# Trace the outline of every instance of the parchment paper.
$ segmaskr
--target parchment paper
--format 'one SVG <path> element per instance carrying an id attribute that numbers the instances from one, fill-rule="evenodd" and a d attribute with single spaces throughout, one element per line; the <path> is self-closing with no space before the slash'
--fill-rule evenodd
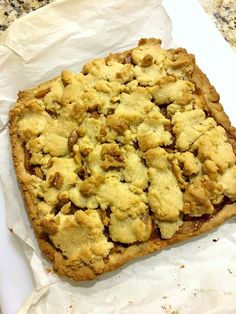
<path id="1" fill-rule="evenodd" d="M 214 232 L 205 235 L 131 263 L 114 272 L 100 276 L 98 280 L 75 284 L 61 278 L 50 272 L 50 265 L 41 255 L 26 215 L 12 165 L 7 128 L 3 127 L 0 134 L 1 149 L 0 154 L 0 180 L 5 194 L 7 213 L 7 224 L 22 242 L 24 251 L 32 268 L 35 281 L 35 289 L 22 306 L 18 313 L 87 313 L 177 313 L 181 314 L 194 313 L 236 313 L 236 248 L 236 223 L 229 222 Z M 131 1 L 117 0 L 110 1 L 102 0 L 94 2 L 86 1 L 61 0 L 39 10 L 13 23 L 0 40 L 0 117 L 2 125 L 6 125 L 8 117 L 8 109 L 15 101 L 17 92 L 56 76 L 64 69 L 79 71 L 83 63 L 95 57 L 104 56 L 110 52 L 122 50 L 134 46 L 141 37 L 161 37 L 166 48 L 171 44 L 171 23 L 158 0 L 143 0 Z"/>

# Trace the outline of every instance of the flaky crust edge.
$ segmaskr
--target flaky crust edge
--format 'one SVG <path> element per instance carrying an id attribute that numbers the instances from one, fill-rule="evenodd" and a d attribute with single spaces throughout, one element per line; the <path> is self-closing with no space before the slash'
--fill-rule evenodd
<path id="1" fill-rule="evenodd" d="M 132 245 L 127 248 L 120 248 L 120 251 L 110 254 L 103 267 L 94 269 L 92 266 L 81 266 L 68 264 L 66 260 L 61 253 L 57 251 L 55 247 L 41 235 L 35 222 L 37 215 L 37 209 L 36 200 L 27 190 L 27 183 L 30 179 L 30 175 L 26 171 L 24 165 L 24 151 L 22 143 L 17 133 L 17 123 L 19 119 L 21 111 L 24 105 L 24 101 L 30 99 L 37 90 L 44 89 L 50 86 L 51 83 L 59 78 L 55 78 L 40 85 L 32 89 L 21 92 L 18 95 L 17 105 L 10 110 L 9 117 L 9 130 L 12 149 L 12 155 L 16 173 L 29 216 L 42 253 L 53 263 L 53 269 L 59 274 L 70 278 L 76 281 L 90 280 L 94 279 L 99 275 L 114 270 L 132 260 L 139 257 L 145 256 L 151 253 L 159 251 L 168 246 L 188 239 L 211 230 L 222 224 L 222 223 L 236 215 L 236 203 L 226 205 L 208 220 L 201 223 L 199 228 L 193 229 L 187 229 L 180 233 L 176 233 L 170 240 L 156 239 L 150 240 L 144 243 L 136 244 Z M 205 98 L 207 109 L 211 115 L 227 132 L 228 139 L 232 146 L 236 155 L 236 129 L 232 126 L 230 121 L 222 106 L 219 102 L 219 96 L 205 74 L 195 65 L 192 77 L 192 81 L 201 92 Z M 129 53 L 130 51 L 122 53 L 122 56 Z M 112 56 L 119 56 L 120 54 Z"/>

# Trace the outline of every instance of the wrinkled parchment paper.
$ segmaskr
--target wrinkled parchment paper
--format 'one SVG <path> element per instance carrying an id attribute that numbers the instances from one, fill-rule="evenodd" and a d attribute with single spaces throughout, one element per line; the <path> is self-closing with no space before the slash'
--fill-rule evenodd
<path id="1" fill-rule="evenodd" d="M 15 22 L 0 39 L 0 129 L 0 141 L 1 145 L 0 156 L 1 165 L 0 172 L 0 180 L 5 194 L 7 213 L 7 224 L 23 242 L 23 249 L 31 266 L 35 282 L 35 289 L 22 306 L 18 313 L 81 313 L 177 313 L 182 314 L 193 313 L 236 313 L 236 223 L 231 221 L 212 233 L 172 247 L 161 252 L 135 261 L 113 272 L 100 276 L 98 280 L 76 284 L 61 278 L 48 271 L 50 265 L 41 255 L 25 212 L 24 207 L 12 166 L 8 132 L 6 126 L 9 107 L 15 102 L 17 92 L 56 76 L 64 69 L 79 71 L 85 62 L 95 57 L 104 56 L 111 52 L 123 50 L 134 46 L 141 37 L 161 37 L 166 48 L 171 44 L 171 23 L 160 4 L 161 0 L 138 0 L 134 1 L 115 0 L 111 1 L 101 0 L 95 2 L 82 0 L 78 1 L 68 0 L 61 0 L 39 10 Z"/>

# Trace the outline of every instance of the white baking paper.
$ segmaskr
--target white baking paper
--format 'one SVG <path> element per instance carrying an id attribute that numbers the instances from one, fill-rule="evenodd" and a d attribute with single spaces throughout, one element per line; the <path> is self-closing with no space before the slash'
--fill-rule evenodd
<path id="1" fill-rule="evenodd" d="M 26 214 L 12 166 L 8 134 L 7 129 L 3 127 L 0 136 L 1 149 L 0 154 L 0 179 L 5 196 L 7 213 L 7 223 L 23 244 L 23 249 L 31 266 L 35 282 L 35 289 L 19 310 L 19 314 L 64 313 L 163 313 L 167 314 L 224 313 L 236 313 L 236 225 L 233 220 L 212 233 L 199 237 L 128 264 L 120 269 L 104 275 L 91 282 L 73 283 L 50 272 L 50 264 L 41 256 Z M 104 56 L 111 52 L 122 50 L 134 46 L 141 37 L 161 37 L 165 47 L 170 46 L 171 36 L 171 23 L 157 0 L 141 0 L 133 1 L 115 0 L 111 1 L 101 0 L 95 2 L 85 1 L 61 0 L 41 9 L 13 23 L 0 40 L 0 118 L 2 125 L 6 125 L 8 117 L 8 109 L 15 101 L 17 92 L 54 77 L 64 69 L 79 71 L 83 63 L 95 57 Z"/>

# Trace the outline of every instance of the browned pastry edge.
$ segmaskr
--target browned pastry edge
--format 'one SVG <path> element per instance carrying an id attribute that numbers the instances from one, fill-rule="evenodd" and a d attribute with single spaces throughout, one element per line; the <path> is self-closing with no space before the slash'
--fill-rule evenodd
<path id="1" fill-rule="evenodd" d="M 16 172 L 29 215 L 34 228 L 37 239 L 42 252 L 53 262 L 53 268 L 58 274 L 69 277 L 75 280 L 88 280 L 95 279 L 98 275 L 115 269 L 134 259 L 160 250 L 165 247 L 182 241 L 210 230 L 218 226 L 227 220 L 236 215 L 236 203 L 228 204 L 214 214 L 207 220 L 201 218 L 184 222 L 179 231 L 169 240 L 164 240 L 160 238 L 152 239 L 144 243 L 130 245 L 129 247 L 117 246 L 115 250 L 111 251 L 103 267 L 95 271 L 92 267 L 86 266 L 82 266 L 68 264 L 66 259 L 48 240 L 44 234 L 40 234 L 34 221 L 37 216 L 37 211 L 36 200 L 27 190 L 27 181 L 31 178 L 25 169 L 24 162 L 24 151 L 22 143 L 17 133 L 17 124 L 20 116 L 21 108 L 23 108 L 25 100 L 29 99 L 34 95 L 35 91 L 48 88 L 53 79 L 40 85 L 35 88 L 25 91 L 19 93 L 18 106 L 10 111 L 9 129 L 12 148 L 12 154 Z M 224 127 L 227 133 L 228 139 L 236 154 L 236 129 L 231 124 L 229 119 L 219 101 L 219 96 L 204 73 L 195 65 L 192 77 L 192 81 L 204 96 L 207 108 L 203 108 L 215 119 L 217 123 Z M 128 55 L 129 51 L 120 54 L 112 55 L 118 57 Z"/>

